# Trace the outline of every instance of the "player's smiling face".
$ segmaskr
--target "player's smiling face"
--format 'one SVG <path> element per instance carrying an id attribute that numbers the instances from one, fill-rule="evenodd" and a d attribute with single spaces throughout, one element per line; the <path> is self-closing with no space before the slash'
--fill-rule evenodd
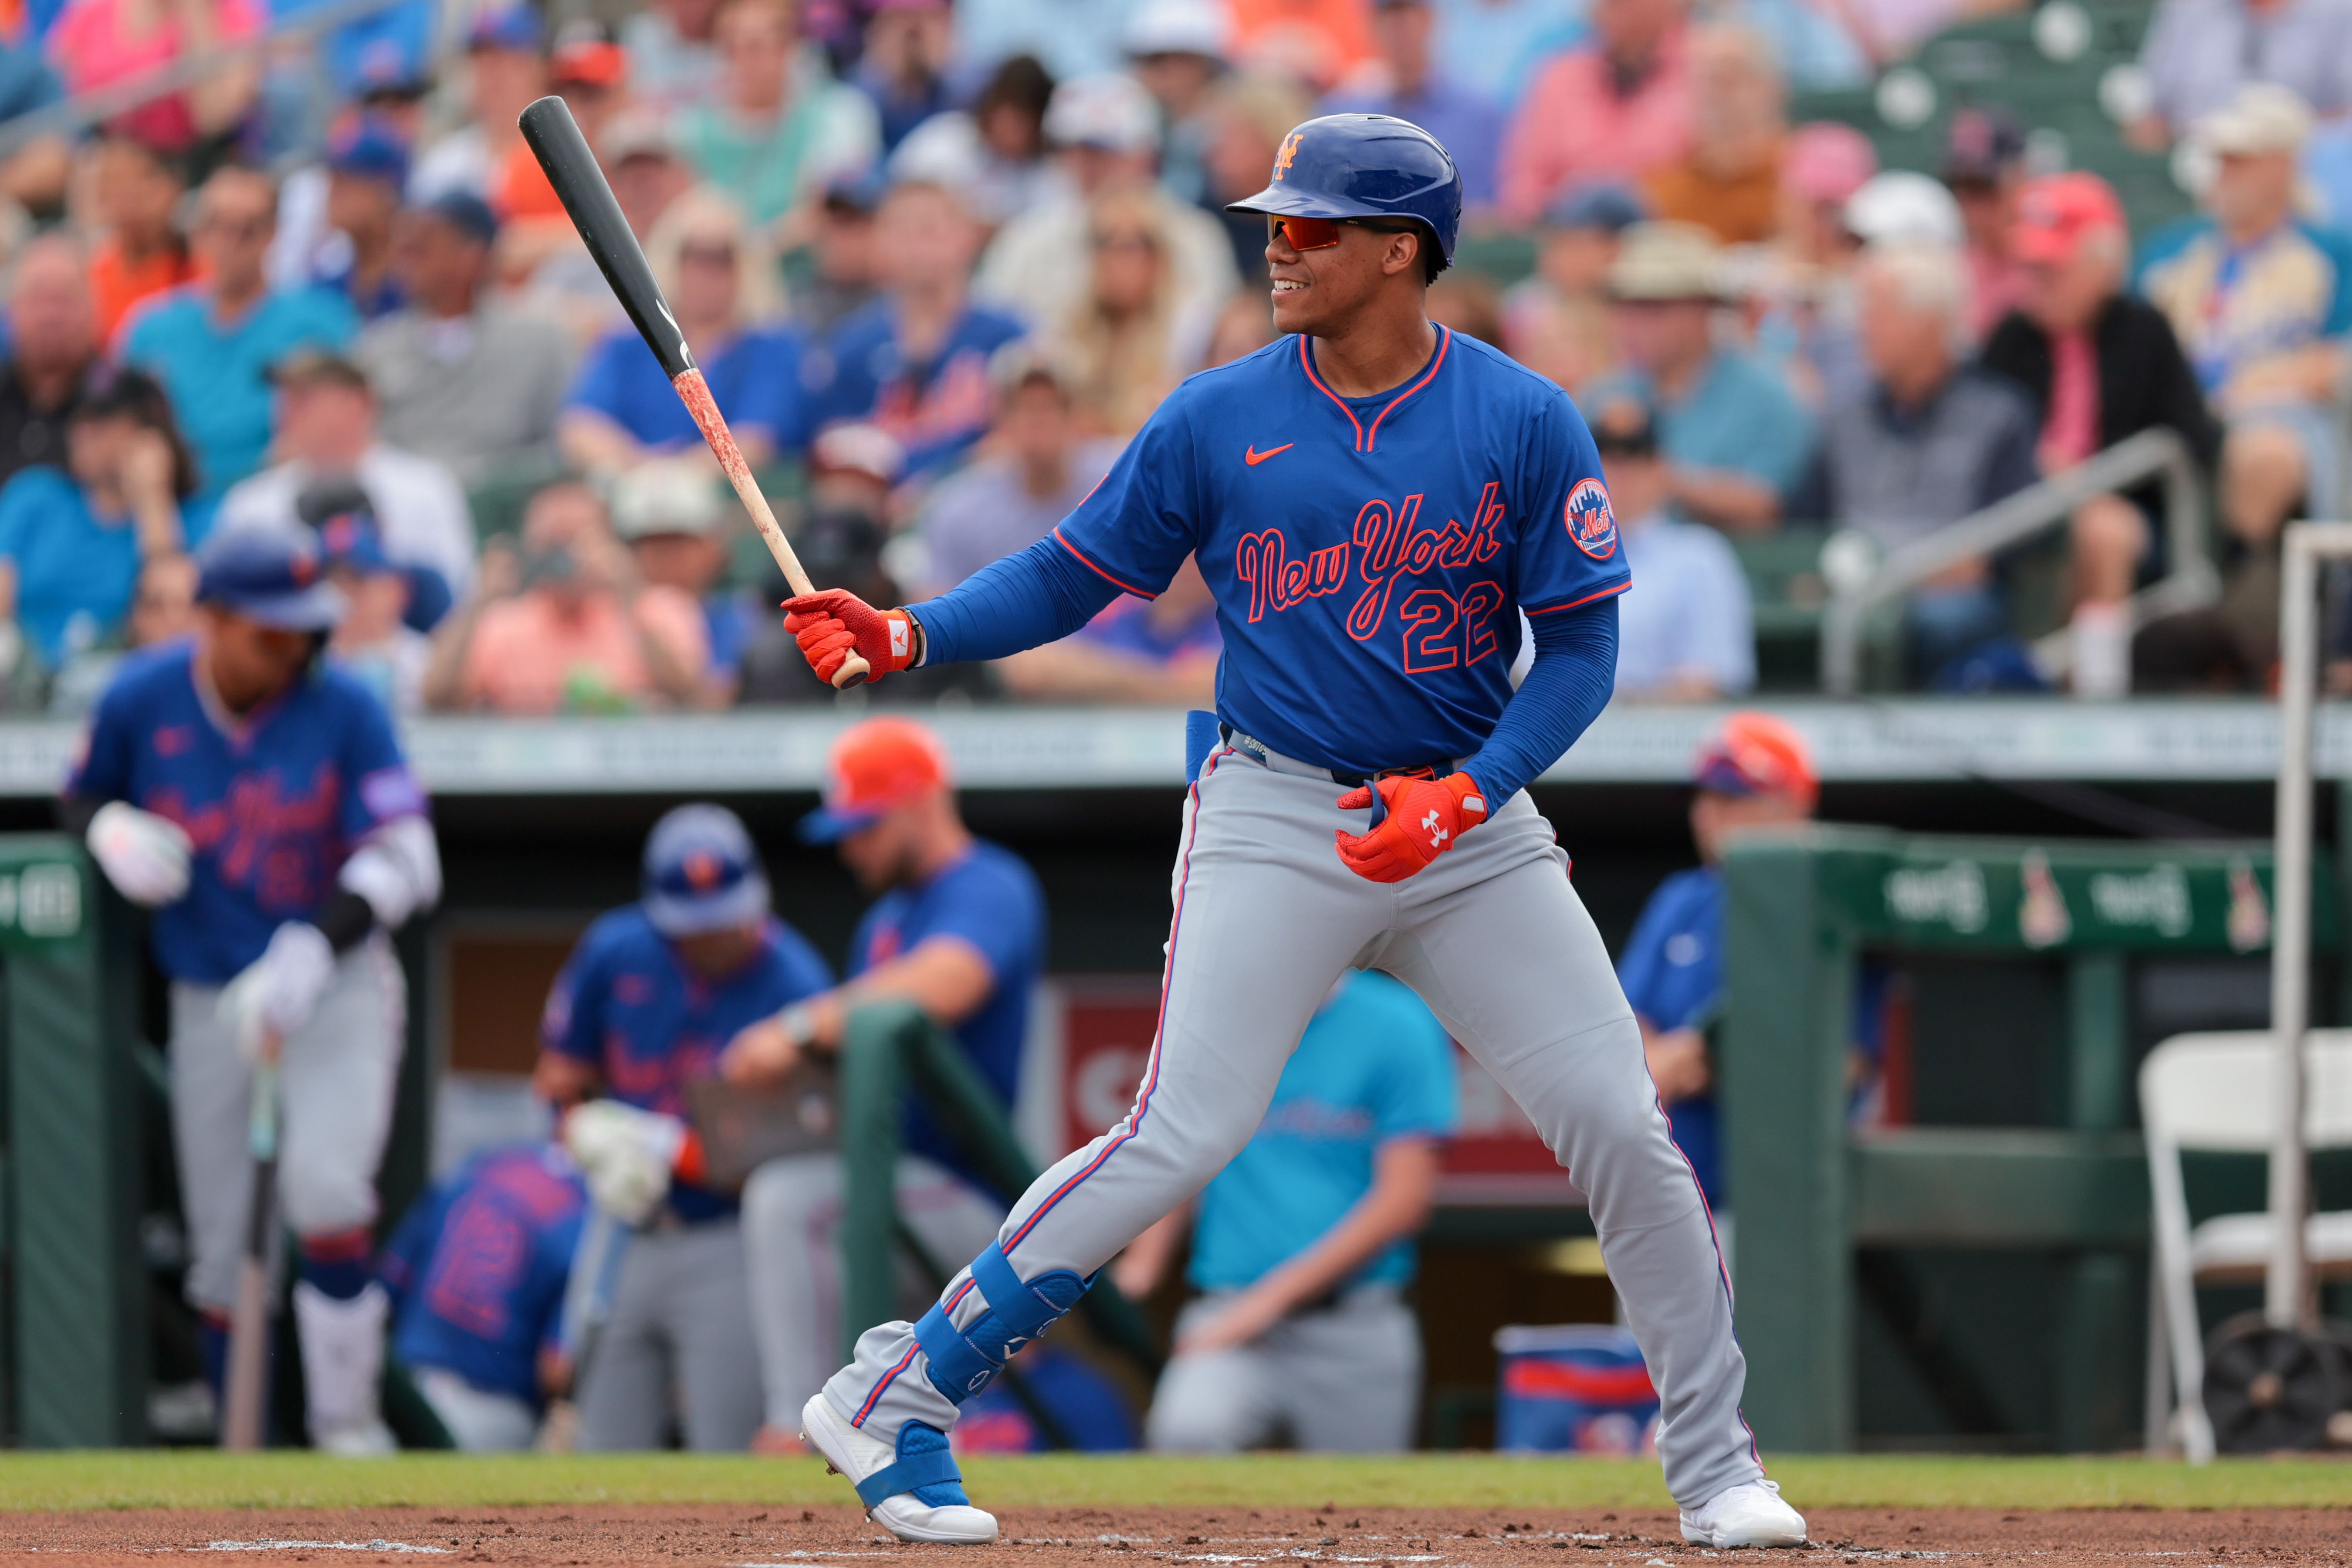
<path id="1" fill-rule="evenodd" d="M 1338 242 L 1303 250 L 1296 246 L 1285 227 L 1273 226 L 1265 252 L 1269 270 L 1274 324 L 1277 332 L 1328 335 L 1338 332 L 1399 274 L 1420 275 L 1420 237 L 1415 232 L 1378 229 L 1353 223 L 1333 225 Z"/>

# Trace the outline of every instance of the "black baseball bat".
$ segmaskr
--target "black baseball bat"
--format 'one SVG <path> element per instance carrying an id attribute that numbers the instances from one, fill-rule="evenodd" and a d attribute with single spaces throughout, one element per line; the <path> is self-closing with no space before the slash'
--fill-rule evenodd
<path id="1" fill-rule="evenodd" d="M 761 535 L 796 595 L 804 595 L 814 591 L 736 444 L 613 192 L 567 105 L 558 96 L 536 100 L 521 112 L 518 125 L 553 189 L 628 317 L 651 349 L 744 504 Z M 853 652 L 835 676 L 835 686 L 845 686 L 868 675 L 868 664 Z"/>

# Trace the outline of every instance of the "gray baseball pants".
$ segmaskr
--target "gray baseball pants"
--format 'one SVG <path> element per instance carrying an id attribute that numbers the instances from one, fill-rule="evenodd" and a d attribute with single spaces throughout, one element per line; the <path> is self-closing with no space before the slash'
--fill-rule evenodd
<path id="1" fill-rule="evenodd" d="M 1658 1106 L 1635 1024 L 1600 938 L 1569 881 L 1567 858 L 1524 792 L 1416 876 L 1391 885 L 1359 879 L 1334 853 L 1334 831 L 1361 832 L 1368 815 L 1336 808 L 1341 790 L 1326 771 L 1274 754 L 1260 758 L 1226 747 L 1213 753 L 1187 803 L 1158 1035 L 1134 1107 L 1117 1127 L 1057 1163 L 1015 1204 L 996 1243 L 1024 1283 L 1061 1271 L 1089 1278 L 1147 1226 L 1195 1194 L 1255 1133 L 1288 1055 L 1332 981 L 1346 967 L 1381 968 L 1414 988 L 1453 1036 L 1514 1096 L 1589 1200 L 1606 1263 L 1663 1401 L 1659 1447 L 1669 1492 L 1686 1509 L 1763 1473 L 1738 1408 L 1745 1363 L 1734 1336 L 1730 1295 L 1701 1194 Z M 948 1428 L 958 1407 L 934 1384 L 912 1324 L 895 1322 L 870 1329 L 824 1392 L 837 1413 L 888 1442 L 908 1420 Z M 965 1270 L 940 1300 L 957 1334 L 989 1333 L 987 1296 Z"/>
<path id="2" fill-rule="evenodd" d="M 697 1452 L 740 1452 L 748 1447 L 761 1420 L 761 1402 L 750 1317 L 742 1237 L 737 1218 L 729 1216 L 688 1226 L 661 1225 L 632 1235 L 617 1268 L 611 1304 L 580 1377 L 578 1448 L 583 1451 L 645 1450 L 662 1447 L 675 1405 L 686 1448 Z"/>
<path id="3" fill-rule="evenodd" d="M 404 1037 L 405 990 L 389 943 L 379 933 L 341 956 L 310 1022 L 284 1040 L 279 1065 L 280 1115 L 278 1201 L 284 1222 L 297 1236 L 329 1236 L 373 1223 L 379 1210 L 374 1183 L 389 1131 Z M 226 1312 L 233 1306 L 248 1219 L 252 1180 L 247 1122 L 253 1071 L 215 1015 L 222 987 L 176 982 L 170 987 L 172 1101 L 176 1157 L 192 1254 L 184 1294 L 200 1310 Z"/>
<path id="4" fill-rule="evenodd" d="M 1391 1454 L 1411 1447 L 1421 1383 L 1422 1344 L 1414 1316 L 1394 1286 L 1367 1285 L 1350 1291 L 1326 1309 L 1295 1313 L 1247 1344 L 1175 1356 L 1167 1364 L 1155 1389 L 1145 1434 L 1149 1447 L 1161 1452 L 1232 1453 L 1266 1447 L 1284 1436 L 1300 1451 Z M 1177 1340 L 1229 1306 L 1238 1292 L 1221 1289 L 1189 1302 L 1175 1325 Z"/>
<path id="5" fill-rule="evenodd" d="M 836 1363 L 841 1340 L 842 1275 L 837 1237 L 845 1187 L 842 1160 L 830 1152 L 770 1161 L 757 1169 L 743 1187 L 741 1223 L 768 1426 L 796 1432 L 802 1409 Z M 904 1223 L 943 1269 L 985 1247 L 1003 1225 L 1003 1206 L 929 1159 L 902 1154 L 895 1169 L 895 1203 Z M 919 1312 L 929 1302 L 935 1280 L 899 1248 L 896 1281 L 898 1300 Z"/>

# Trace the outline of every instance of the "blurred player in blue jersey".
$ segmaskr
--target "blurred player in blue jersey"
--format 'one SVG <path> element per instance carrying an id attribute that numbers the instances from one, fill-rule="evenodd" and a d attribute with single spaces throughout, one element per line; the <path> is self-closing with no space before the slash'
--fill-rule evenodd
<path id="1" fill-rule="evenodd" d="M 1386 974 L 1358 971 L 1343 978 L 1318 1011 L 1283 1071 L 1258 1131 L 1193 1203 L 1142 1234 L 1114 1266 L 1118 1289 L 1138 1300 L 1154 1289 L 1190 1217 L 1192 1228 L 1188 1279 L 1203 1293 L 1186 1307 L 1175 1328 L 1175 1352 L 1158 1383 L 1147 1426 L 1150 1447 L 1160 1450 L 1236 1452 L 1286 1439 L 1305 1451 L 1395 1452 L 1412 1447 L 1423 1355 L 1418 1323 L 1402 1293 L 1416 1271 L 1412 1237 L 1423 1226 L 1435 1194 L 1441 1143 L 1457 1126 L 1454 1055 L 1443 1029 L 1412 992 Z"/>
<path id="2" fill-rule="evenodd" d="M 996 1521 L 965 1497 L 943 1434 L 1009 1353 L 1059 1319 L 1113 1254 L 1207 1183 L 1250 1138 L 1309 1018 L 1340 970 L 1380 967 L 1404 982 L 1515 1097 L 1589 1197 L 1604 1257 L 1664 1401 L 1659 1452 L 1686 1538 L 1718 1547 L 1797 1543 L 1805 1524 L 1765 1478 L 1738 1405 L 1745 1375 L 1722 1265 L 1697 1184 L 1672 1142 L 1644 1068 L 1640 1033 L 1553 835 L 1523 790 L 1564 753 L 1611 696 L 1624 561 L 1591 434 L 1557 385 L 1427 319 L 1426 287 L 1451 260 L 1462 195 L 1454 161 L 1425 131 L 1388 116 L 1331 115 L 1305 122 L 1282 141 L 1266 188 L 1233 209 L 1265 216 L 1276 343 L 1186 381 L 1160 405 L 1097 489 L 1047 538 L 922 604 L 884 610 L 835 589 L 789 600 L 786 625 L 822 679 L 856 652 L 877 678 L 919 665 L 998 658 L 1072 634 L 1123 591 L 1153 597 L 1191 556 L 1219 605 L 1218 743 L 1196 775 L 1180 846 L 1160 1026 L 1135 1106 L 1120 1124 L 1055 1167 L 1015 1204 L 1003 1229 L 919 1322 L 877 1326 L 802 1415 L 808 1436 L 853 1482 L 874 1518 L 906 1539 L 993 1540 Z M 1508 681 L 1525 612 L 1536 650 L 1523 684 Z"/>
<path id="3" fill-rule="evenodd" d="M 936 737 L 911 720 L 885 716 L 845 731 L 830 752 L 824 805 L 802 823 L 803 837 L 833 844 L 863 887 L 878 896 L 853 936 L 849 980 L 839 989 L 808 998 L 746 1031 L 730 1045 L 721 1068 L 730 1080 L 750 1086 L 776 1081 L 803 1052 L 838 1048 L 847 1009 L 860 1002 L 896 997 L 914 1002 L 956 1038 L 1010 1114 L 1016 1094 L 1032 996 L 1044 958 L 1045 902 L 1033 873 L 1010 851 L 971 837 L 957 813 L 950 773 Z M 835 1363 L 840 1343 L 840 1281 L 835 1237 L 842 1194 L 842 1163 L 830 1152 L 770 1162 L 744 1186 L 744 1224 L 767 1408 L 763 1447 L 795 1447 L 800 1412 Z M 949 1269 L 993 1238 L 1012 1194 L 991 1194 L 941 1127 L 910 1100 L 896 1184 L 898 1210 L 919 1241 Z M 924 1281 L 913 1287 L 918 1303 L 931 1293 Z"/>
<path id="4" fill-rule="evenodd" d="M 713 805 L 681 805 L 660 819 L 646 842 L 641 900 L 602 916 L 581 939 L 550 992 L 533 1086 L 564 1113 L 562 1137 L 599 1208 L 635 1232 L 626 1241 L 593 1354 L 578 1374 L 579 1447 L 592 1451 L 662 1447 L 675 1391 L 686 1447 L 703 1453 L 744 1450 L 760 1424 L 761 1406 L 737 1199 L 700 1184 L 700 1145 L 681 1118 L 685 1083 L 710 1076 L 725 1045 L 745 1026 L 826 988 L 832 976 L 814 948 L 771 911 L 769 885 L 747 831 L 734 814 Z"/>
<path id="5" fill-rule="evenodd" d="M 1690 1161 L 1711 1205 L 1719 1210 L 1726 1197 L 1713 1068 L 1706 1034 L 1720 1008 L 1723 982 L 1723 852 L 1729 840 L 1746 829 L 1799 823 L 1811 816 L 1819 787 L 1810 752 L 1793 728 L 1770 715 L 1745 711 L 1732 714 L 1702 749 L 1695 763 L 1690 824 L 1702 865 L 1666 878 L 1645 903 L 1617 966 L 1620 981 L 1640 1024 L 1651 1074 L 1680 1148 Z"/>
<path id="6" fill-rule="evenodd" d="M 394 1298 L 392 1349 L 460 1450 L 512 1451 L 531 1447 L 546 1399 L 562 1389 L 567 1373 L 557 1332 L 587 1197 L 576 1167 L 561 1149 L 548 1144 L 492 1149 L 477 1156 L 409 1210 L 379 1260 L 377 1272 Z"/>
<path id="7" fill-rule="evenodd" d="M 293 1295 L 312 1442 L 333 1452 L 371 1453 L 394 1447 L 377 1407 L 388 1299 L 371 1276 L 377 1169 L 386 1142 L 404 1032 L 404 984 L 387 934 L 438 899 L 441 869 L 425 803 L 377 698 L 319 658 L 342 607 L 311 542 L 248 532 L 216 539 L 201 556 L 196 636 L 131 658 L 102 699 L 64 792 L 68 823 L 84 822 L 92 856 L 124 896 L 151 910 L 154 955 L 170 982 L 173 1134 L 193 1253 L 186 1294 L 201 1314 L 208 1374 L 218 1388 L 251 1188 L 247 1110 L 256 1063 L 275 1060 L 280 1085 L 279 1205 L 299 1246 L 299 1278 Z"/>

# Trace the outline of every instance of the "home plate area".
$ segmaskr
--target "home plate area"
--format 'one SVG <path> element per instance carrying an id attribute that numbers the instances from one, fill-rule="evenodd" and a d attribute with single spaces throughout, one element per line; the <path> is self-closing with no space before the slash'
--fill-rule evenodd
<path id="1" fill-rule="evenodd" d="M 1165 1562 L 1219 1565 L 1408 1564 L 1450 1568 L 1694 1568 L 1706 1558 L 1770 1559 L 1769 1552 L 1717 1552 L 1685 1544 L 1670 1512 L 1396 1510 L 1006 1509 L 1003 1540 L 990 1547 L 961 1548 L 897 1543 L 850 1508 L 576 1506 L 488 1510 L 148 1510 L 0 1514 L 0 1552 L 39 1552 L 46 1563 L 95 1565 L 229 1555 L 340 1564 L 452 1562 L 583 1565 L 671 1560 L 754 1568 L 863 1568 L 869 1560 L 959 1553 L 1040 1563 Z M 2037 1568 L 2130 1562 L 2149 1568 L 2346 1564 L 2352 1550 L 2352 1511 L 2333 1510 L 1815 1510 L 1806 1558 L 1826 1565 L 1897 1561 L 2036 1563 Z"/>

